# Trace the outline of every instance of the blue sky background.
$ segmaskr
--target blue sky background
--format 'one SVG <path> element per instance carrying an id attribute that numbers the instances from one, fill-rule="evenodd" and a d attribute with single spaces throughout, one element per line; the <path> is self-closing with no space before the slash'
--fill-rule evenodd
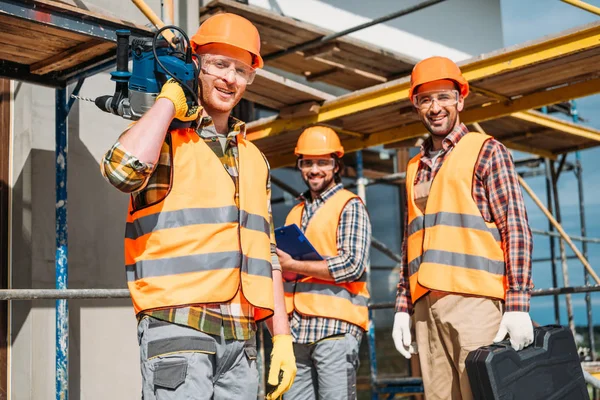
<path id="1" fill-rule="evenodd" d="M 510 46 L 599 20 L 598 16 L 557 0 L 501 0 L 504 42 L 505 46 Z M 600 147 L 580 152 L 583 168 L 585 211 L 588 236 L 600 238 L 600 178 Z M 579 235 L 580 231 L 578 207 L 577 182 L 573 172 L 566 172 L 561 175 L 558 185 L 563 222 L 563 226 L 568 234 Z M 584 123 L 600 130 L 600 96 L 593 96 L 576 100 L 579 115 L 588 121 Z M 554 323 L 553 297 L 539 297 L 532 300 L 531 314 L 533 319 L 542 324 Z M 536 288 L 546 288 L 552 286 L 550 263 L 535 263 L 533 267 L 533 277 Z M 546 218 L 529 197 L 525 194 L 531 227 L 546 230 L 548 222 Z M 568 260 L 570 285 L 583 285 L 583 267 L 578 260 Z M 534 235 L 534 258 L 549 258 L 549 240 L 546 236 Z M 582 325 L 587 323 L 585 310 L 584 295 L 573 295 L 574 314 L 576 324 Z M 588 244 L 589 261 L 596 272 L 600 272 L 600 244 Z M 528 183 L 540 198 L 546 202 L 544 177 L 527 178 Z M 592 298 L 595 325 L 600 324 L 600 293 L 593 293 Z M 561 323 L 567 324 L 564 296 L 561 296 Z M 600 0 L 589 0 L 586 2 L 600 7 Z M 574 152 L 567 157 L 567 161 L 576 161 Z M 562 285 L 562 275 L 559 262 L 559 285 Z M 515 160 L 526 155 L 515 152 Z M 568 250 L 569 255 L 574 254 Z"/>

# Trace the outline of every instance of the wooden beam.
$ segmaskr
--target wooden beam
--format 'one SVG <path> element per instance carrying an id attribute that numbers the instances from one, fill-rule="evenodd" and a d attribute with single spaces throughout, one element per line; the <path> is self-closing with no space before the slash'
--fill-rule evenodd
<path id="1" fill-rule="evenodd" d="M 465 61 L 461 67 L 466 78 L 476 84 L 478 80 L 544 64 L 548 61 L 600 47 L 600 23 L 593 23 L 583 27 L 578 27 L 567 32 L 524 45 L 502 50 Z M 262 124 L 254 124 L 248 134 L 253 140 L 318 123 L 390 104 L 407 100 L 410 81 L 407 77 L 351 93 L 324 103 L 318 116 L 312 116 L 286 121 L 272 121 Z M 494 118 L 512 113 L 600 92 L 600 79 L 595 79 L 552 90 L 542 91 L 516 99 L 508 104 L 501 103 L 466 111 L 461 117 L 465 114 L 471 118 L 470 122 Z M 400 139 L 396 137 L 386 140 L 389 142 Z M 375 138 L 369 143 L 376 143 Z M 375 144 L 386 143 L 385 140 Z M 371 135 L 378 138 L 382 135 Z M 540 68 L 541 74 L 545 70 Z"/>
<path id="2" fill-rule="evenodd" d="M 316 57 L 330 56 L 334 53 L 340 52 L 339 48 L 335 42 L 329 42 L 317 47 L 303 51 L 304 59 L 308 60 L 312 59 Z"/>
<path id="3" fill-rule="evenodd" d="M 314 73 L 310 71 L 306 71 L 304 74 L 306 79 L 310 82 L 314 81 L 329 75 L 342 71 L 342 69 L 338 67 L 334 67 L 334 68 L 327 69 L 319 72 Z"/>
<path id="4" fill-rule="evenodd" d="M 111 42 L 103 42 L 95 40 L 90 40 L 90 41 L 79 44 L 64 51 L 56 55 L 30 65 L 30 72 L 39 75 L 44 75 L 50 72 L 62 70 L 81 62 L 92 58 L 96 55 L 100 54 L 112 48 L 116 48 L 115 44 Z"/>
<path id="5" fill-rule="evenodd" d="M 302 117 L 310 115 L 317 115 L 320 109 L 320 104 L 315 101 L 311 101 L 287 107 L 281 109 L 279 113 L 279 117 L 283 119 L 288 119 L 296 117 Z"/>

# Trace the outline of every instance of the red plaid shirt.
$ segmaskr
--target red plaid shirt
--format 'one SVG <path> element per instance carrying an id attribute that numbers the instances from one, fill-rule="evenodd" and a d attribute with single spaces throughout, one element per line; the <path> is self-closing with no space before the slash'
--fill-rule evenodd
<path id="1" fill-rule="evenodd" d="M 498 228 L 502 239 L 508 284 L 505 305 L 506 311 L 529 311 L 530 293 L 533 287 L 531 275 L 532 238 L 524 202 L 511 155 L 504 145 L 494 139 L 486 141 L 480 152 L 473 179 L 472 195 L 484 219 L 489 222 L 494 221 Z M 428 154 L 432 143 L 430 138 L 421 147 L 421 158 L 414 184 L 434 179 L 445 160 L 462 137 L 469 132 L 465 125 L 461 124 L 445 137 L 442 144 L 442 152 L 433 164 Z M 403 256 L 396 302 L 396 312 L 412 312 L 412 302 L 410 297 L 407 252 L 407 206 L 405 201 L 404 239 L 402 252 Z"/>

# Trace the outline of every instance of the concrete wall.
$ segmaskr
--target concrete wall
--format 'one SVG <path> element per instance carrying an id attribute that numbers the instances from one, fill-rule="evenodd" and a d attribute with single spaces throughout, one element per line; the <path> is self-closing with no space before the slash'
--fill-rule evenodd
<path id="1" fill-rule="evenodd" d="M 111 187 L 100 175 L 99 161 L 103 154 L 114 142 L 127 124 L 125 120 L 99 111 L 93 103 L 76 102 L 68 118 L 69 155 L 68 160 L 68 188 L 69 288 L 126 288 L 123 260 L 123 233 L 128 198 Z M 54 172 L 55 90 L 13 81 L 14 112 L 12 181 L 13 185 L 12 240 L 12 288 L 55 288 L 55 177 Z M 136 334 L 136 322 L 129 299 L 117 300 L 90 300 L 70 301 L 70 364 L 69 369 L 70 399 L 127 400 L 140 397 L 139 353 Z M 20 301 L 12 303 L 10 387 L 11 400 L 42 400 L 55 398 L 55 320 L 54 301 Z M 98 0 L 85 3 L 109 10 L 123 18 L 146 25 L 147 21 L 131 2 L 119 0 Z M 87 79 L 81 92 L 82 96 L 93 97 L 114 92 L 114 85 L 107 72 Z M 190 5 L 192 12 L 181 16 L 190 19 L 193 32 L 197 26 L 197 6 Z M 147 1 L 160 16 L 160 0 Z"/>
<path id="2" fill-rule="evenodd" d="M 128 196 L 119 193 L 104 181 L 99 172 L 99 160 L 128 123 L 124 120 L 98 111 L 92 103 L 77 102 L 68 118 L 69 152 L 68 164 L 69 288 L 125 288 L 122 242 Z M 55 215 L 54 163 L 54 89 L 14 82 L 14 91 L 12 247 L 12 288 L 54 288 Z M 70 398 L 92 400 L 128 400 L 140 397 L 140 380 L 135 318 L 129 300 L 70 300 Z M 459 58 L 501 47 L 501 33 L 498 1 L 450 0 L 446 4 L 435 6 L 430 12 L 447 10 L 432 23 L 418 18 L 399 20 L 353 35 L 395 50 L 411 52 L 411 56 L 423 58 L 433 50 Z M 55 317 L 53 301 L 21 301 L 11 303 L 11 400 L 55 399 Z M 396 10 L 396 1 L 374 0 L 369 2 L 333 0 L 319 2 L 310 0 L 251 1 L 313 23 L 338 30 Z M 394 249 L 399 250 L 399 214 L 389 215 L 395 211 L 379 207 L 371 211 L 376 233 Z M 146 19 L 130 2 L 121 0 L 95 0 L 86 2 L 111 11 L 120 17 L 146 24 Z M 86 80 L 80 95 L 93 98 L 114 91 L 114 85 L 104 72 Z M 175 21 L 192 33 L 197 27 L 197 2 L 180 0 L 181 7 Z M 396 194 L 382 193 L 370 188 L 368 193 L 371 204 L 382 198 L 389 199 Z M 392 286 L 387 275 L 380 277 L 385 287 Z M 147 1 L 159 13 L 159 0 Z M 281 207 L 277 207 L 277 220 L 287 211 Z M 437 39 L 448 42 L 441 46 L 430 42 Z M 469 29 L 476 29 L 479 34 L 469 35 Z M 413 35 L 422 35 L 425 39 L 419 40 Z M 444 34 L 452 27 L 451 34 Z M 469 24 L 463 23 L 469 17 Z"/>

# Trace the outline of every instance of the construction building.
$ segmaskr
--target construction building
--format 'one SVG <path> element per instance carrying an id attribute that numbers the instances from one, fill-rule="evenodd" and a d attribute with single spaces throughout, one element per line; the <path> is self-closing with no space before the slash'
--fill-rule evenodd
<path id="1" fill-rule="evenodd" d="M 490 133 L 519 154 L 519 171 L 525 176 L 548 175 L 548 199 L 540 192 L 544 205 L 561 222 L 556 181 L 562 171 L 575 170 L 581 186 L 581 165 L 564 156 L 600 145 L 600 131 L 574 120 L 571 100 L 600 92 L 600 21 L 504 49 L 500 0 L 371 1 L 367 2 L 334 0 L 146 1 L 165 22 L 172 22 L 193 34 L 203 19 L 220 12 L 234 12 L 254 22 L 261 35 L 266 70 L 260 71 L 235 112 L 248 122 L 248 135 L 266 155 L 274 171 L 273 209 L 276 225 L 281 225 L 303 184 L 293 169 L 293 149 L 302 128 L 318 123 L 333 127 L 340 135 L 347 151 L 345 183 L 365 197 L 373 225 L 374 242 L 371 259 L 372 313 L 373 332 L 365 337 L 361 387 L 364 395 L 415 393 L 421 389 L 415 364 L 410 367 L 402 357 L 379 343 L 390 340 L 391 320 L 402 234 L 403 167 L 426 135 L 407 97 L 411 69 L 418 60 L 434 55 L 443 55 L 457 61 L 473 89 L 460 118 L 471 127 Z M 81 399 L 128 399 L 140 397 L 139 349 L 136 340 L 136 320 L 127 294 L 123 260 L 123 235 L 128 196 L 117 192 L 100 176 L 99 161 L 129 122 L 99 110 L 93 103 L 72 98 L 71 94 L 92 99 L 115 91 L 108 72 L 114 68 L 116 29 L 129 29 L 134 36 L 151 37 L 154 28 L 132 2 L 120 0 L 0 0 L 0 189 L 0 283 L 4 300 L 0 305 L 0 363 L 0 399 Z M 554 292 L 537 285 L 538 295 L 554 294 L 555 316 L 559 315 L 558 293 L 588 292 L 585 311 L 592 322 L 591 292 L 600 290 L 591 265 L 583 274 L 582 262 L 563 249 L 570 239 L 551 245 L 551 269 L 541 272 L 553 277 Z M 579 285 L 568 284 L 569 270 L 585 275 L 586 281 Z M 588 332 L 588 361 L 596 359 L 591 325 Z M 560 228 L 544 223 L 552 239 L 560 236 Z M 566 323 L 574 325 L 569 296 Z M 52 289 L 86 289 L 57 295 Z M 593 362 L 586 365 L 592 375 L 600 370 Z M 585 240 L 585 218 L 578 236 Z M 583 245 L 581 259 L 588 255 Z"/>

